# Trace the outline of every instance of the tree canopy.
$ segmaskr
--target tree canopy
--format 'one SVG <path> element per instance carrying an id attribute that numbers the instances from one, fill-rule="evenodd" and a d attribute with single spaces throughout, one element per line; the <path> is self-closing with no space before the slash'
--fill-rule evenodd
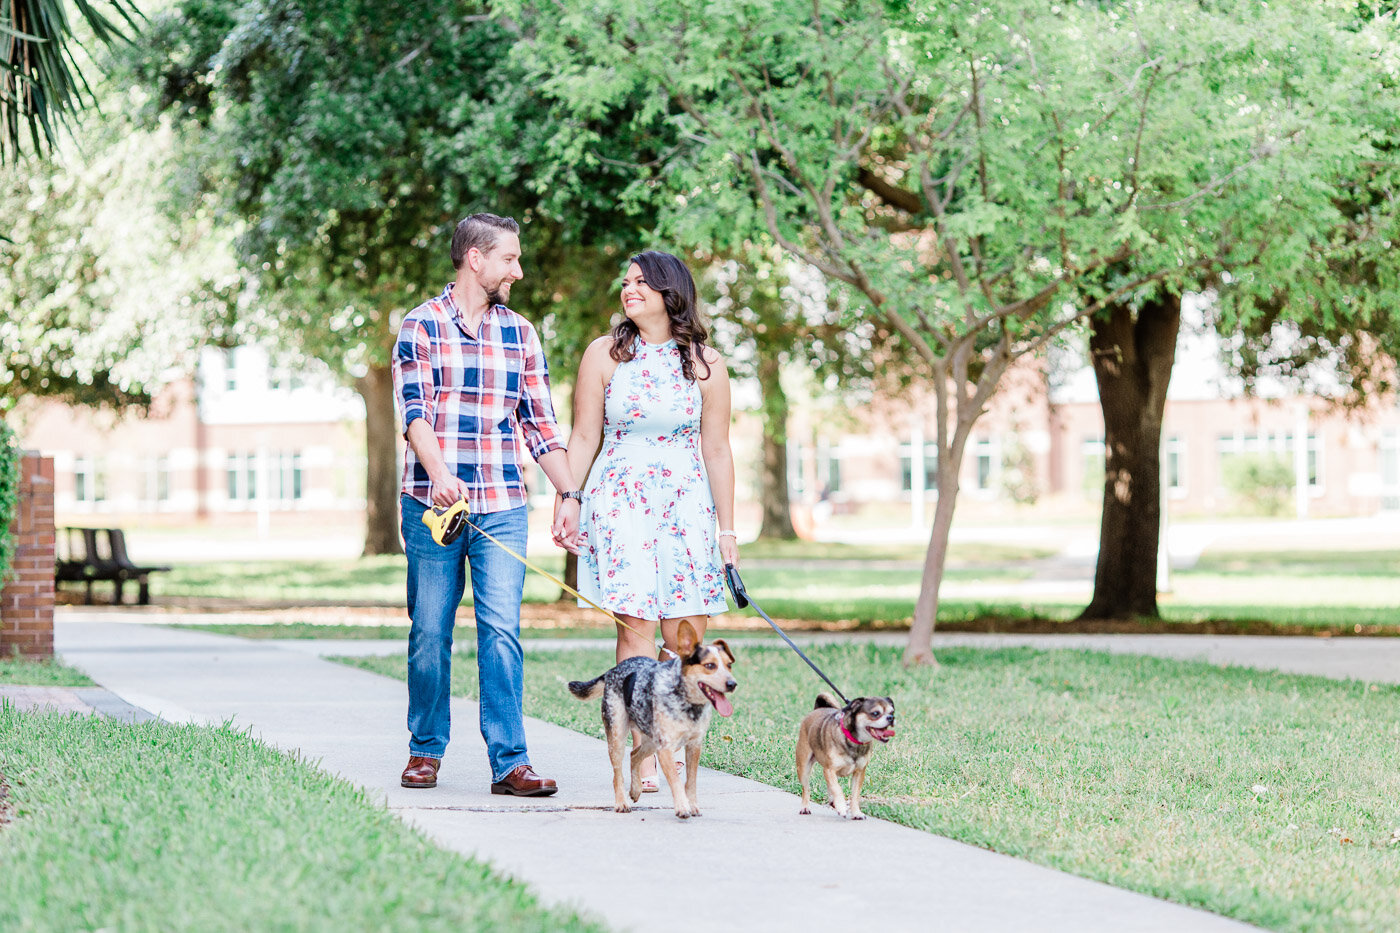
<path id="1" fill-rule="evenodd" d="M 226 238 L 200 206 L 187 204 L 181 217 L 172 216 L 159 196 L 172 160 L 170 134 L 136 132 L 120 118 L 89 120 L 79 131 L 83 146 L 54 161 L 26 160 L 0 173 L 0 214 L 8 218 L 10 243 L 0 243 L 0 305 L 8 309 L 0 319 L 0 412 L 25 397 L 48 397 L 72 404 L 102 407 L 145 406 L 158 388 L 193 371 L 197 347 L 224 335 L 225 312 L 240 282 Z"/>
<path id="2" fill-rule="evenodd" d="M 757 216 L 784 249 L 851 288 L 921 356 L 938 393 L 939 504 L 907 659 L 926 661 L 962 454 L 970 432 L 1012 360 L 1036 353 L 1067 326 L 1113 306 L 1218 281 L 1223 271 L 1290 276 L 1343 225 L 1335 197 L 1374 152 L 1375 127 L 1366 122 L 1391 25 L 1359 27 L 1333 4 L 948 2 L 920 3 L 677 0 L 659 7 L 636 0 L 582 0 L 540 7 L 516 0 L 503 13 L 535 24 L 527 46 L 540 85 L 585 113 L 597 113 L 625 95 L 641 120 L 666 113 L 686 146 L 662 177 L 675 193 L 667 212 L 682 229 L 716 229 Z"/>
<path id="3" fill-rule="evenodd" d="M 361 392 L 367 407 L 369 554 L 397 550 L 397 473 L 389 357 L 398 318 L 453 279 L 447 251 L 456 220 L 479 209 L 516 216 L 523 222 L 531 289 L 546 298 L 556 334 L 574 335 L 569 313 L 595 315 L 596 289 L 561 277 L 580 262 L 594 261 L 636 228 L 625 206 L 613 199 L 615 165 L 573 149 L 574 126 L 553 123 L 549 109 L 507 65 L 515 27 L 489 18 L 479 3 L 416 4 L 337 0 L 261 0 L 251 3 L 187 0 L 151 22 L 136 71 L 156 96 L 154 109 L 183 128 L 190 192 L 206 186 L 226 223 L 237 228 L 236 252 L 258 288 L 254 302 L 274 332 L 298 350 L 323 359 Z M 615 270 L 597 272 L 610 285 Z"/>

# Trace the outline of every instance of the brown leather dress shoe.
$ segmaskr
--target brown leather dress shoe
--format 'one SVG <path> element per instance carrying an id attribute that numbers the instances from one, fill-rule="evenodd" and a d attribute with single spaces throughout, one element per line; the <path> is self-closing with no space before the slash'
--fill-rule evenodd
<path id="1" fill-rule="evenodd" d="M 401 786 L 408 788 L 434 788 L 437 783 L 437 774 L 440 767 L 440 759 L 418 756 L 412 756 L 401 776 Z"/>
<path id="2" fill-rule="evenodd" d="M 557 792 L 557 785 L 554 780 L 541 777 L 527 764 L 522 764 L 508 773 L 502 781 L 492 783 L 491 788 L 492 794 L 524 796 L 548 796 Z"/>

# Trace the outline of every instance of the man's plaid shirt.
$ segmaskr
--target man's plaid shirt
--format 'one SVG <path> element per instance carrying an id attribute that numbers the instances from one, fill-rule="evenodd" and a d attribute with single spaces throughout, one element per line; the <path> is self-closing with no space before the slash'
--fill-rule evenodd
<path id="1" fill-rule="evenodd" d="M 392 366 L 396 395 L 405 432 L 415 419 L 424 418 L 434 430 L 448 468 L 471 488 L 467 501 L 471 513 L 489 513 L 523 506 L 526 500 L 516 433 L 518 424 L 534 459 L 563 446 L 551 401 L 546 362 L 538 336 L 530 322 L 501 304 L 487 308 L 476 336 L 467 333 L 450 287 L 410 312 L 400 326 Z M 429 476 L 408 444 L 401 490 L 424 504 L 432 505 Z"/>

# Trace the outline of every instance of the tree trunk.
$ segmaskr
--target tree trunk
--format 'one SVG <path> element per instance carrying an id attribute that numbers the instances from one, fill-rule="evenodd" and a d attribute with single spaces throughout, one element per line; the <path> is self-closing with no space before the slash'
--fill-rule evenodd
<path id="1" fill-rule="evenodd" d="M 937 614 L 940 588 L 946 565 L 947 549 L 958 489 L 958 474 L 960 463 L 949 463 L 946 477 L 943 455 L 941 451 L 938 475 L 939 496 L 936 506 L 933 526 L 922 573 L 921 586 L 903 662 L 907 666 L 937 664 L 931 649 L 931 641 Z M 960 452 L 956 457 L 961 460 Z"/>
<path id="2" fill-rule="evenodd" d="M 364 400 L 366 412 L 366 453 L 367 459 L 365 556 L 399 554 L 403 552 L 398 526 L 399 464 L 396 439 L 397 425 L 391 371 L 389 367 L 376 365 L 356 381 L 356 389 Z"/>
<path id="3" fill-rule="evenodd" d="M 788 481 L 787 432 L 789 404 L 781 384 L 780 374 L 781 366 L 778 352 L 764 341 L 759 341 L 758 377 L 762 394 L 763 416 L 763 463 L 761 483 L 762 520 L 759 537 L 791 540 L 797 537 L 792 520 Z"/>
<path id="4" fill-rule="evenodd" d="M 1161 513 L 1161 469 L 1160 452 L 1164 411 L 1180 325 L 1180 296 L 1166 294 L 1142 306 L 1136 315 L 1125 305 L 1112 305 L 1106 315 L 1092 319 L 1090 354 L 1096 377 L 1105 426 L 1105 475 L 1100 541 L 1093 597 L 1080 619 L 1159 618 L 1156 582 Z"/>
<path id="5" fill-rule="evenodd" d="M 952 352 L 945 364 L 934 366 L 933 379 L 937 395 L 936 428 L 938 499 L 918 597 L 903 660 L 906 666 L 937 665 L 931 646 L 939 602 L 939 592 L 946 565 L 947 549 L 960 482 L 959 477 L 967 443 L 977 419 L 984 413 L 986 404 L 1012 361 L 1005 334 L 1000 344 L 984 361 L 981 375 L 970 386 L 968 378 L 973 349 L 971 341 L 965 341 Z M 951 436 L 948 430 L 949 388 L 954 388 L 955 421 Z"/>

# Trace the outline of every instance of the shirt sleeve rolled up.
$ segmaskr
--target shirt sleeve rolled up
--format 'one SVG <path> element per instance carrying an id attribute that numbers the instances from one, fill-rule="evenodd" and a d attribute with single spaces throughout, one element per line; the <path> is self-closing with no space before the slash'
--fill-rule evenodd
<path id="1" fill-rule="evenodd" d="M 525 355 L 519 406 L 517 411 L 527 447 L 532 457 L 537 460 L 550 451 L 563 448 L 562 433 L 558 425 L 552 403 L 546 358 L 536 332 L 531 328 L 526 331 L 527 351 Z"/>
<path id="2" fill-rule="evenodd" d="M 406 320 L 399 331 L 391 366 L 398 406 L 405 434 L 413 421 L 423 417 L 432 426 L 435 416 L 435 384 L 432 360 L 432 341 L 421 321 L 410 318 Z"/>

